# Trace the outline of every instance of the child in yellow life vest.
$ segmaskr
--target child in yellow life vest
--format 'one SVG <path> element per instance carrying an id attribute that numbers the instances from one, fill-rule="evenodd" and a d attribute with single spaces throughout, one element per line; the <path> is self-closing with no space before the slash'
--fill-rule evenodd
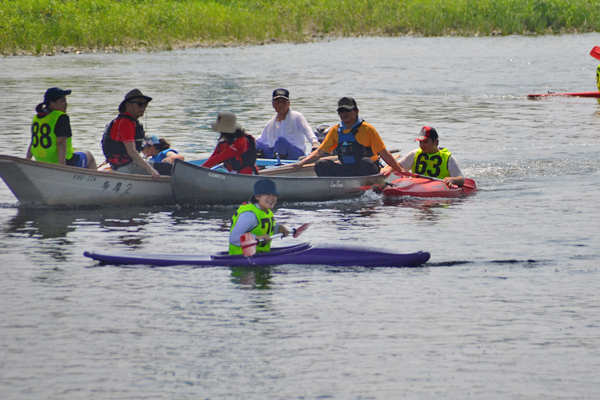
<path id="1" fill-rule="evenodd" d="M 419 142 L 419 148 L 410 152 L 401 158 L 398 162 L 401 167 L 406 170 L 410 170 L 414 173 L 431 177 L 442 179 L 450 188 L 453 185 L 460 186 L 464 185 L 465 179 L 459 164 L 450 151 L 443 147 L 439 147 L 439 137 L 437 132 L 433 127 L 426 126 L 421 129 L 420 136 L 414 140 Z M 381 173 L 392 172 L 390 169 L 384 169 Z"/>
<path id="2" fill-rule="evenodd" d="M 271 235 L 278 233 L 282 233 L 284 237 L 290 233 L 283 225 L 275 224 L 272 210 L 280 196 L 273 181 L 268 179 L 259 179 L 254 186 L 254 192 L 249 203 L 245 203 L 240 206 L 232 218 L 233 221 L 229 238 L 229 254 L 243 254 L 239 237 L 248 232 L 253 234 L 256 240 L 260 241 L 257 246 L 256 252 L 266 252 L 270 251 Z"/>

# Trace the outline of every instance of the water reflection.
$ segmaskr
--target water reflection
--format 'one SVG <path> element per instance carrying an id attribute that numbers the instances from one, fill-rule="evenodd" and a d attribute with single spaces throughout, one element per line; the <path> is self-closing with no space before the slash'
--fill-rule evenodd
<path id="1" fill-rule="evenodd" d="M 231 280 L 233 284 L 240 285 L 241 289 L 251 290 L 256 289 L 261 290 L 270 289 L 271 278 L 272 279 L 270 266 L 258 266 L 254 267 L 231 267 Z"/>
<path id="2" fill-rule="evenodd" d="M 433 222 L 437 222 L 447 214 L 439 211 L 444 210 L 451 208 L 454 205 L 460 204 L 464 199 L 443 199 L 439 198 L 435 199 L 418 198 L 412 197 L 387 197 L 384 201 L 384 206 L 397 206 L 409 208 L 420 211 L 413 216 L 418 220 Z"/>
<path id="3" fill-rule="evenodd" d="M 9 220 L 4 232 L 22 235 L 29 237 L 41 239 L 56 238 L 66 237 L 69 232 L 73 232 L 76 228 L 73 224 L 75 218 L 71 218 L 68 213 L 46 209 L 19 209 L 17 213 L 13 218 Z"/>
<path id="4" fill-rule="evenodd" d="M 70 233 L 74 232 L 78 229 L 91 226 L 97 226 L 108 230 L 128 230 L 148 224 L 148 217 L 159 212 L 157 208 L 114 208 L 65 210 L 53 209 L 19 208 L 17 213 L 8 223 L 5 232 L 23 234 L 29 237 L 42 239 L 66 237 Z"/>

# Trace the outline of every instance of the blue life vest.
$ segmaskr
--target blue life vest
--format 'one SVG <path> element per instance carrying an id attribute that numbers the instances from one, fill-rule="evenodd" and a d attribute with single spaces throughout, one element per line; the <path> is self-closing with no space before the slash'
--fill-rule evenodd
<path id="1" fill-rule="evenodd" d="M 151 158 L 150 160 L 157 163 L 160 162 L 162 162 L 166 157 L 168 152 L 173 152 L 176 154 L 178 154 L 179 153 L 175 150 L 171 149 L 167 149 L 162 151 L 156 155 L 152 157 Z"/>
<path id="2" fill-rule="evenodd" d="M 355 137 L 364 120 L 362 120 L 357 124 L 347 133 L 343 133 L 342 123 L 338 124 L 338 143 L 336 149 L 339 161 L 343 164 L 357 164 L 363 157 L 371 157 L 374 155 L 372 149 L 369 147 L 364 146 L 357 141 Z"/>

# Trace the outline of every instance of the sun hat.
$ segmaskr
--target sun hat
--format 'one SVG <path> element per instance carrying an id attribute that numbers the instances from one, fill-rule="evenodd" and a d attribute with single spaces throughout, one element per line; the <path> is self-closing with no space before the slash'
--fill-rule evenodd
<path id="1" fill-rule="evenodd" d="M 133 99 L 138 98 L 143 98 L 148 102 L 152 101 L 152 97 L 146 96 L 138 89 L 133 89 L 125 95 L 124 100 L 120 103 L 119 108 L 120 113 L 125 111 L 125 103 L 126 103 Z"/>
<path id="2" fill-rule="evenodd" d="M 280 196 L 276 188 L 275 182 L 269 179 L 259 179 L 254 185 L 254 195 L 264 195 L 273 194 L 277 196 Z"/>
<path id="3" fill-rule="evenodd" d="M 422 135 L 415 139 L 415 141 L 423 141 L 429 138 L 433 140 L 435 140 L 439 138 L 437 131 L 433 128 L 428 126 L 424 126 L 420 133 Z"/>
<path id="4" fill-rule="evenodd" d="M 285 89 L 281 88 L 280 89 L 276 89 L 273 93 L 272 98 L 274 100 L 280 98 L 285 98 L 283 99 L 289 100 L 289 91 Z"/>
<path id="5" fill-rule="evenodd" d="M 53 87 L 46 90 L 44 97 L 44 102 L 42 103 L 48 105 L 51 101 L 55 101 L 67 95 L 71 94 L 72 90 L 64 90 L 57 87 Z"/>
<path id="6" fill-rule="evenodd" d="M 216 121 L 211 123 L 212 128 L 217 132 L 224 133 L 234 133 L 238 130 L 244 128 L 239 124 L 237 122 L 237 118 L 235 114 L 231 112 L 227 111 L 222 111 L 218 113 Z"/>
<path id="7" fill-rule="evenodd" d="M 341 109 L 348 110 L 352 110 L 356 108 L 357 108 L 357 104 L 355 100 L 353 98 L 349 97 L 342 97 L 338 102 L 338 110 L 337 108 L 338 113 Z"/>

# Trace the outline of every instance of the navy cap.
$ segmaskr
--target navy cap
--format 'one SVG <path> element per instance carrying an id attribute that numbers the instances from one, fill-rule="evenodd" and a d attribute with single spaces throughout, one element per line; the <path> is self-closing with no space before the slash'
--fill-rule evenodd
<path id="1" fill-rule="evenodd" d="M 47 90 L 44 96 L 44 104 L 48 105 L 51 101 L 55 101 L 67 95 L 71 94 L 72 90 L 63 90 L 57 87 L 52 87 Z"/>
<path id="2" fill-rule="evenodd" d="M 276 188 L 275 182 L 269 179 L 259 179 L 254 185 L 254 195 L 264 195 L 273 194 L 277 196 L 280 196 Z"/>
<path id="3" fill-rule="evenodd" d="M 280 98 L 285 98 L 283 99 L 289 100 L 289 91 L 285 89 L 281 88 L 280 89 L 276 89 L 273 93 L 272 98 L 274 100 Z"/>

